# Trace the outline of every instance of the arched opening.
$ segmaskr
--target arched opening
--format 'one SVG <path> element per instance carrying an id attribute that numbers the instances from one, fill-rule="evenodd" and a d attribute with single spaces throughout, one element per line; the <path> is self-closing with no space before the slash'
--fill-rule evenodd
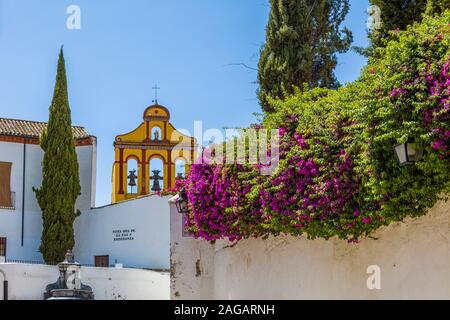
<path id="1" fill-rule="evenodd" d="M 155 158 L 150 159 L 149 168 L 150 166 L 150 179 L 149 184 L 150 188 L 150 192 L 159 192 L 163 190 L 164 188 L 165 181 L 164 176 L 164 164 L 162 160 L 158 158 L 154 157 Z"/>
<path id="2" fill-rule="evenodd" d="M 160 141 L 163 139 L 162 132 L 161 128 L 157 126 L 155 126 L 151 129 L 150 134 L 151 132 L 151 140 Z"/>
<path id="3" fill-rule="evenodd" d="M 184 179 L 186 178 L 186 160 L 182 158 L 178 158 L 175 162 L 175 176 L 177 180 Z"/>
<path id="4" fill-rule="evenodd" d="M 132 158 L 131 158 L 127 160 L 127 193 L 130 194 L 136 194 L 138 191 L 138 163 L 136 159 Z"/>

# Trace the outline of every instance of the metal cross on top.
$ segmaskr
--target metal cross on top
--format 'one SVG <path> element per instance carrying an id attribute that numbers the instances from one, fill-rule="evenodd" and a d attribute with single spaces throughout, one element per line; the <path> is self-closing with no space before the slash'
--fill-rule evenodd
<path id="1" fill-rule="evenodd" d="M 155 100 L 153 102 L 156 104 L 158 104 L 158 90 L 161 89 L 156 83 L 154 87 L 151 88 L 155 90 Z"/>

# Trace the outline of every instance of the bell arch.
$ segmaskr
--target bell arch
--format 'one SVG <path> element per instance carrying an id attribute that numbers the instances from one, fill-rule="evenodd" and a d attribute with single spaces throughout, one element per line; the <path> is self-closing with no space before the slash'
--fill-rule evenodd
<path id="1" fill-rule="evenodd" d="M 161 153 L 157 153 L 153 152 L 155 153 L 150 154 L 147 159 L 147 162 L 150 162 L 151 160 L 156 158 L 159 159 L 164 162 L 168 162 L 167 161 L 166 157 L 162 154 Z"/>
<path id="2" fill-rule="evenodd" d="M 166 190 L 174 188 L 177 173 L 184 173 L 184 177 L 188 173 L 198 146 L 194 138 L 188 136 L 185 132 L 177 131 L 170 122 L 170 113 L 168 109 L 158 104 L 155 104 L 145 109 L 143 116 L 143 122 L 135 129 L 125 134 L 116 136 L 114 143 L 115 151 L 115 161 L 113 165 L 113 183 L 112 202 L 114 203 L 136 197 L 153 193 L 152 188 L 155 176 L 153 170 L 159 170 L 162 179 L 158 180 L 161 188 Z M 136 188 L 133 188 L 133 194 L 129 188 L 130 176 L 128 162 L 131 158 L 137 161 L 137 174 Z M 184 171 L 181 167 L 180 160 L 184 160 Z M 176 160 L 179 164 L 177 169 Z"/>
<path id="3" fill-rule="evenodd" d="M 128 149 L 123 151 L 123 164 L 122 175 L 120 178 L 123 190 L 123 194 L 124 200 L 130 199 L 135 197 L 139 195 L 142 188 L 142 176 L 143 172 L 142 159 L 140 155 L 140 150 L 134 149 Z M 129 184 L 133 179 L 135 184 L 132 188 Z M 133 172 L 134 177 L 131 177 L 130 171 L 132 171 L 135 170 L 134 174 Z"/>
<path id="4" fill-rule="evenodd" d="M 165 189 L 167 189 L 167 182 L 166 184 L 167 177 L 165 173 L 165 164 L 163 160 L 159 157 L 152 157 L 149 162 L 150 171 L 149 184 L 150 188 L 150 192 L 160 192 Z"/>
<path id="5" fill-rule="evenodd" d="M 174 159 L 175 167 L 175 179 L 185 179 L 186 177 L 186 172 L 187 160 L 183 157 L 178 157 Z"/>
<path id="6" fill-rule="evenodd" d="M 135 194 L 139 191 L 138 188 L 138 184 L 139 164 L 138 165 L 139 160 L 135 157 L 133 156 L 129 156 L 126 161 L 127 185 L 127 194 Z"/>
<path id="7" fill-rule="evenodd" d="M 153 190 L 153 186 L 156 184 L 160 186 L 161 190 L 160 191 L 170 188 L 168 182 L 168 173 L 167 175 L 169 169 L 168 165 L 167 156 L 159 152 L 154 152 L 149 155 L 147 160 L 148 170 L 149 174 L 147 179 L 150 193 L 157 192 L 159 190 Z M 156 169 L 159 172 L 155 172 Z M 157 178 L 158 182 L 155 181 Z"/>

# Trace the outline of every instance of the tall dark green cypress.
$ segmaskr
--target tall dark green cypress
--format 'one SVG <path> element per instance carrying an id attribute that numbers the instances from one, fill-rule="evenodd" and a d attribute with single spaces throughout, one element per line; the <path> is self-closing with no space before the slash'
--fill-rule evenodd
<path id="1" fill-rule="evenodd" d="M 440 14 L 446 10 L 450 9 L 450 0 L 428 0 L 426 13 L 429 14 L 433 15 L 434 14 Z"/>
<path id="2" fill-rule="evenodd" d="M 75 140 L 72 132 L 71 117 L 68 98 L 66 72 L 62 47 L 59 56 L 58 67 L 53 97 L 49 112 L 49 119 L 47 127 L 40 139 L 40 144 L 45 153 L 42 164 L 42 186 L 38 189 L 34 189 L 38 203 L 42 211 L 43 227 L 40 250 L 46 263 L 57 263 L 63 260 L 67 250 L 73 248 L 75 243 L 73 225 L 75 219 L 79 212 L 75 210 L 75 202 L 81 191 L 79 176 L 79 169 L 75 147 Z"/>
<path id="3" fill-rule="evenodd" d="M 271 10 L 266 31 L 266 42 L 262 49 L 258 69 L 258 77 L 259 87 L 258 94 L 261 106 L 266 111 L 270 113 L 271 109 L 268 98 L 282 98 L 287 94 L 293 93 L 296 87 L 302 88 L 305 83 L 311 88 L 318 87 L 335 88 L 339 85 L 333 72 L 337 64 L 336 53 L 346 52 L 350 47 L 352 40 L 352 33 L 346 28 L 340 28 L 349 10 L 349 0 L 271 0 Z"/>
<path id="4" fill-rule="evenodd" d="M 405 30 L 408 25 L 421 21 L 424 13 L 433 14 L 438 14 L 447 9 L 450 9 L 450 0 L 370 0 L 370 4 L 378 6 L 381 14 L 381 28 L 369 31 L 369 37 L 371 41 L 371 46 L 367 49 L 357 49 L 367 56 L 375 55 L 375 49 L 379 47 L 384 47 L 391 38 L 391 31 L 398 29 Z"/>
<path id="5" fill-rule="evenodd" d="M 367 51 L 368 55 L 372 55 L 375 48 L 385 46 L 386 40 L 390 40 L 390 32 L 398 28 L 399 29 L 404 30 L 408 25 L 421 20 L 422 16 L 426 9 L 427 0 L 370 0 L 371 5 L 375 5 L 379 7 L 381 16 L 381 28 L 370 31 L 369 36 L 373 47 Z"/>

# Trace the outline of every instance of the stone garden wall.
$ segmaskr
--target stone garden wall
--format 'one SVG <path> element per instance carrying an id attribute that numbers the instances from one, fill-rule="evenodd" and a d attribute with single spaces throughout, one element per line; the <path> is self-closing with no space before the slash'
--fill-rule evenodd
<path id="1" fill-rule="evenodd" d="M 278 237 L 266 240 L 256 239 L 242 241 L 233 247 L 226 241 L 219 241 L 214 244 L 181 235 L 181 216 L 172 206 L 171 215 L 171 258 L 172 264 L 171 297 L 175 299 L 423 299 L 450 299 L 450 203 L 440 202 L 426 216 L 415 219 L 409 219 L 402 223 L 396 223 L 382 229 L 375 235 L 378 239 L 364 239 L 358 244 L 350 244 L 345 241 L 335 240 L 308 240 L 304 238 Z"/>

